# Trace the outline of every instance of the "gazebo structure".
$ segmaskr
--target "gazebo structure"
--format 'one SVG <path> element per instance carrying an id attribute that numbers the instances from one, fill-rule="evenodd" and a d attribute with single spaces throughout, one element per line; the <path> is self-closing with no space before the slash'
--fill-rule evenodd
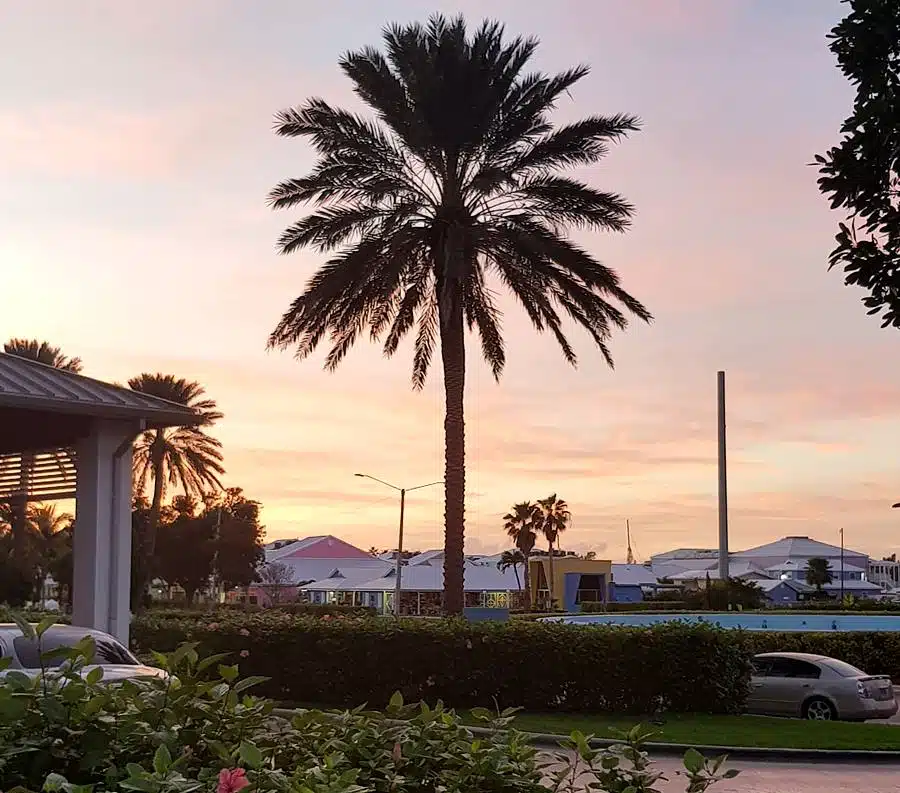
<path id="1" fill-rule="evenodd" d="M 0 501 L 19 503 L 75 498 L 76 524 L 73 539 L 73 624 L 107 631 L 127 644 L 130 618 L 132 443 L 144 430 L 200 423 L 198 414 L 185 406 L 5 353 L 0 353 Z"/>

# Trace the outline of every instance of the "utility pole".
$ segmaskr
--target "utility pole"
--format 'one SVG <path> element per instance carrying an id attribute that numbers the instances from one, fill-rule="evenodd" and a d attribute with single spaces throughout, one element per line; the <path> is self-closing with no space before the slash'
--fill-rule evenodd
<path id="1" fill-rule="evenodd" d="M 840 587 L 841 609 L 844 609 L 844 530 L 843 526 L 840 530 Z"/>
<path id="2" fill-rule="evenodd" d="M 719 577 L 723 582 L 727 581 L 729 576 L 729 557 L 727 487 L 726 440 L 725 371 L 718 371 L 717 376 L 718 443 L 718 517 L 719 539 L 718 559 Z"/>

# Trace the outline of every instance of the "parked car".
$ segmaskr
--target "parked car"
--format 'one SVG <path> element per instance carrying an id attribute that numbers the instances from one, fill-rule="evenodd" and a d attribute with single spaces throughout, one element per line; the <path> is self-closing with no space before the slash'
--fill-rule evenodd
<path id="1" fill-rule="evenodd" d="M 859 721 L 891 718 L 899 711 L 891 678 L 884 676 L 872 676 L 840 660 L 817 655 L 794 653 L 769 653 L 754 656 L 750 692 L 747 703 L 747 712 L 763 715 L 790 716 L 813 720 L 836 720 Z"/>
<path id="2" fill-rule="evenodd" d="M 73 647 L 87 636 L 92 637 L 96 647 L 94 663 L 85 667 L 85 672 L 97 666 L 103 667 L 103 681 L 115 681 L 128 679 L 167 676 L 163 670 L 144 665 L 125 647 L 113 637 L 101 631 L 68 625 L 53 625 L 45 632 L 40 640 L 26 637 L 16 624 L 0 624 L 0 657 L 9 658 L 10 663 L 6 671 L 16 670 L 30 674 L 39 674 L 42 668 L 41 653 L 47 654 L 60 648 Z M 55 655 L 43 660 L 43 669 L 60 667 L 66 660 L 63 656 Z"/>

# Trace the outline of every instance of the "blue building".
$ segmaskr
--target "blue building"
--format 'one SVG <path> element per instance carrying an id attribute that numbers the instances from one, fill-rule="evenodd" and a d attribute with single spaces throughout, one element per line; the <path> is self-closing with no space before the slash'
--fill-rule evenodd
<path id="1" fill-rule="evenodd" d="M 649 567 L 638 564 L 613 564 L 612 565 L 611 599 L 614 602 L 641 602 L 646 595 L 654 593 L 659 585 L 657 578 Z"/>

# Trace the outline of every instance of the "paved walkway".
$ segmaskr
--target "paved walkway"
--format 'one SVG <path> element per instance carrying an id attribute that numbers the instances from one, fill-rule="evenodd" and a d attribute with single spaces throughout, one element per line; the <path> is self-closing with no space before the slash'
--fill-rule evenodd
<path id="1" fill-rule="evenodd" d="M 712 788 L 710 793 L 852 793 L 896 793 L 900 787 L 900 770 L 892 766 L 874 766 L 862 764 L 808 764 L 769 762 L 747 762 L 733 761 L 726 767 L 739 769 L 743 771 L 737 778 L 719 783 Z M 660 787 L 666 793 L 682 793 L 685 789 L 685 779 L 676 777 L 674 773 L 681 766 L 675 758 L 664 758 L 659 761 L 659 766 L 671 779 Z"/>

